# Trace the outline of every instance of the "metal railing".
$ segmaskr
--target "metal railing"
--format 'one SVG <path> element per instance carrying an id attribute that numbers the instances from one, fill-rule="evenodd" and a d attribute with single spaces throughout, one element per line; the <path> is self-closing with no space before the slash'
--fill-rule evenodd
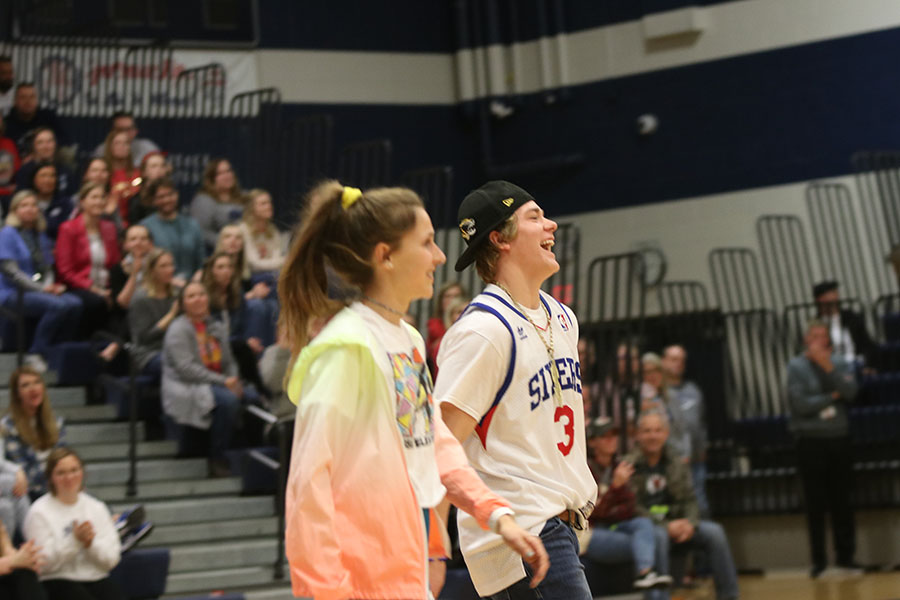
<path id="1" fill-rule="evenodd" d="M 16 344 L 17 366 L 20 367 L 24 364 L 25 346 L 26 342 L 25 321 L 24 296 L 25 291 L 23 287 L 17 285 L 15 308 L 9 308 L 0 304 L 0 314 L 14 322 L 16 331 Z"/>

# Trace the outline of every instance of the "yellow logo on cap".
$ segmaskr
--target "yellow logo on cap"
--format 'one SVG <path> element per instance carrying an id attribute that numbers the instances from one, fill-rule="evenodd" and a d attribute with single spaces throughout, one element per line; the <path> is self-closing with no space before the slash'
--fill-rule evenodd
<path id="1" fill-rule="evenodd" d="M 513 204 L 514 200 L 511 196 L 501 201 L 506 207 L 509 207 Z"/>

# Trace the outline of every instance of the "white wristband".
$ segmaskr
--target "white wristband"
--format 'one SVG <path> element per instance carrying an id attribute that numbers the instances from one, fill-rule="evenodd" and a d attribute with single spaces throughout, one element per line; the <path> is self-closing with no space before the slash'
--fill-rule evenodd
<path id="1" fill-rule="evenodd" d="M 508 507 L 501 507 L 494 510 L 490 516 L 488 522 L 489 528 L 492 532 L 497 533 L 498 524 L 499 520 L 502 516 L 507 515 L 514 516 L 515 514 L 513 510 Z"/>

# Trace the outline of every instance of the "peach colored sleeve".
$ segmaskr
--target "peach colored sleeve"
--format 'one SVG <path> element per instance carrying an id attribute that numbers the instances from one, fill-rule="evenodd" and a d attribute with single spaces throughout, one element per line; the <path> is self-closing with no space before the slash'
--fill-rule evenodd
<path id="1" fill-rule="evenodd" d="M 435 453 L 441 481 L 447 490 L 447 498 L 460 509 L 475 517 L 480 526 L 487 531 L 491 513 L 498 508 L 510 506 L 508 502 L 488 488 L 469 464 L 463 448 L 444 423 L 440 413 L 439 406 L 435 403 Z"/>
<path id="2" fill-rule="evenodd" d="M 335 522 L 340 516 L 336 515 L 332 489 L 340 484 L 333 481 L 333 462 L 347 442 L 350 421 L 340 408 L 332 402 L 336 399 L 359 393 L 359 365 L 352 358 L 352 351 L 334 350 L 323 353 L 309 364 L 298 405 L 286 502 L 286 549 L 292 578 L 311 591 L 316 600 L 346 600 L 352 592 L 350 573 L 344 566 Z M 298 376 L 296 369 L 291 378 Z"/>

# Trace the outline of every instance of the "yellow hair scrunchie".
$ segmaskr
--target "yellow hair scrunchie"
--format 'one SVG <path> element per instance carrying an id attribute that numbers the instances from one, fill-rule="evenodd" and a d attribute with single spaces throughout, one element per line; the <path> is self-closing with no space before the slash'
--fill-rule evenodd
<path id="1" fill-rule="evenodd" d="M 358 200 L 362 195 L 362 191 L 358 188 L 346 186 L 343 189 L 341 202 L 344 210 L 346 210 Z"/>

